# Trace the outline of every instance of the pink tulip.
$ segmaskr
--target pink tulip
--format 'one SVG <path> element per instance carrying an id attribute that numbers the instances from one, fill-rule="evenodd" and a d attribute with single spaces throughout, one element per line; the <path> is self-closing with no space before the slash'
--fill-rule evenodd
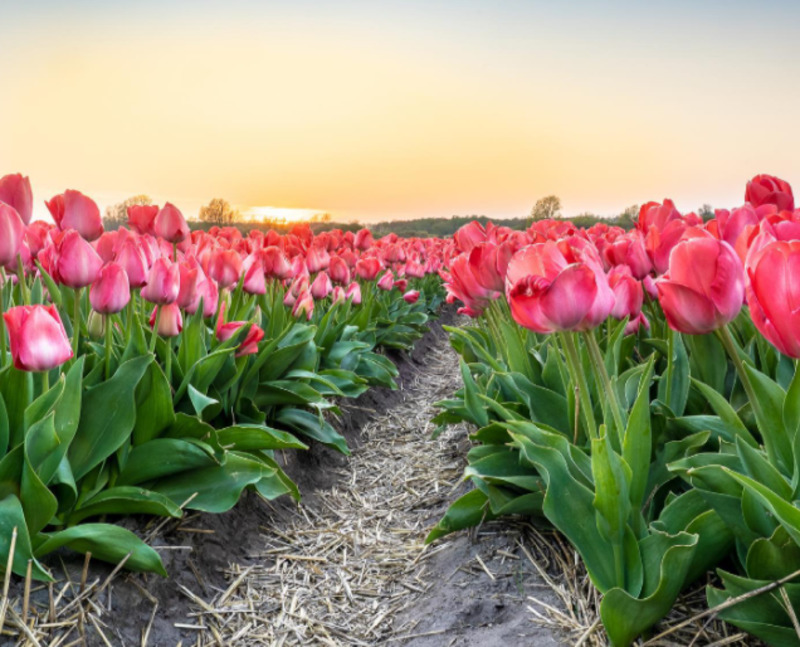
<path id="1" fill-rule="evenodd" d="M 0 202 L 4 203 L 14 208 L 17 212 L 25 225 L 30 224 L 32 213 L 33 202 L 31 185 L 29 178 L 18 174 L 10 174 L 0 178 Z"/>
<path id="2" fill-rule="evenodd" d="M 363 228 L 357 232 L 354 239 L 354 246 L 355 248 L 363 251 L 368 249 L 373 246 L 374 242 L 372 233 L 367 228 Z"/>
<path id="3" fill-rule="evenodd" d="M 307 320 L 310 320 L 313 314 L 314 306 L 314 300 L 310 292 L 306 289 L 304 289 L 298 295 L 292 308 L 292 314 L 295 318 L 299 318 L 303 315 L 305 315 Z"/>
<path id="4" fill-rule="evenodd" d="M 185 219 L 179 209 L 168 202 L 160 209 L 153 222 L 153 229 L 155 234 L 160 237 L 171 243 L 179 243 L 185 239 L 190 235 L 190 231 Z"/>
<path id="5" fill-rule="evenodd" d="M 691 334 L 705 334 L 720 328 L 737 317 L 743 303 L 744 293 L 744 273 L 741 261 L 733 248 L 726 243 L 709 236 L 692 238 L 680 242 L 671 252 L 668 272 L 656 282 L 660 303 L 671 328 L 680 332 Z"/>
<path id="6" fill-rule="evenodd" d="M 245 261 L 242 268 L 245 272 L 245 278 L 243 284 L 243 289 L 247 294 L 256 295 L 266 294 L 266 285 L 264 269 L 259 256 L 251 255 Z"/>
<path id="7" fill-rule="evenodd" d="M 241 258 L 237 252 L 233 250 L 218 250 L 212 254 L 208 275 L 216 281 L 220 289 L 230 287 L 238 282 L 242 271 L 242 262 Z"/>
<path id="8" fill-rule="evenodd" d="M 337 285 L 333 290 L 331 294 L 331 300 L 332 304 L 334 304 L 348 300 L 347 298 L 345 290 L 341 285 Z"/>
<path id="9" fill-rule="evenodd" d="M 421 293 L 417 290 L 412 290 L 403 294 L 404 301 L 410 304 L 415 304 L 419 299 Z"/>
<path id="10" fill-rule="evenodd" d="M 451 260 L 448 271 L 440 271 L 447 294 L 447 302 L 452 303 L 456 300 L 460 300 L 465 306 L 457 311 L 472 317 L 478 317 L 492 300 L 498 297 L 501 293 L 484 287 L 475 277 L 472 266 L 469 261 L 470 254 L 462 253 Z"/>
<path id="11" fill-rule="evenodd" d="M 800 239 L 790 241 L 776 241 L 769 243 L 748 258 L 746 269 L 748 274 L 747 299 L 753 323 L 769 342 L 773 344 L 779 351 L 795 359 L 800 359 L 800 311 L 798 307 L 800 291 Z"/>
<path id="12" fill-rule="evenodd" d="M 72 358 L 73 353 L 57 309 L 54 305 L 36 305 L 32 306 L 16 306 L 11 308 L 3 315 L 8 331 L 13 361 L 15 368 L 26 371 L 47 371 L 60 365 Z"/>
<path id="13" fill-rule="evenodd" d="M 362 299 L 360 284 L 354 281 L 347 288 L 345 295 L 347 299 L 351 299 L 354 305 L 361 305 Z"/>
<path id="14" fill-rule="evenodd" d="M 203 316 L 207 318 L 212 316 L 216 313 L 219 299 L 219 289 L 215 281 L 210 279 L 199 269 L 198 274 L 197 290 L 194 303 L 190 306 L 185 308 L 188 314 L 194 314 L 199 306 L 201 298 L 203 302 Z"/>
<path id="15" fill-rule="evenodd" d="M 487 240 L 487 230 L 477 221 L 473 221 L 458 229 L 455 233 L 454 238 L 458 247 L 461 252 L 469 252 L 478 244 Z"/>
<path id="16" fill-rule="evenodd" d="M 115 255 L 115 262 L 121 266 L 125 271 L 132 288 L 140 288 L 146 284 L 149 270 L 147 260 L 142 245 L 133 238 L 126 238 Z"/>
<path id="17" fill-rule="evenodd" d="M 180 288 L 180 270 L 179 265 L 173 263 L 165 258 L 159 258 L 153 265 L 148 275 L 147 283 L 141 291 L 142 298 L 152 303 L 159 305 L 171 304 L 177 300 Z"/>
<path id="18" fill-rule="evenodd" d="M 620 320 L 627 318 L 631 320 L 637 317 L 641 310 L 643 302 L 643 288 L 641 282 L 634 278 L 628 265 L 617 265 L 608 274 L 608 281 L 615 297 L 615 304 L 610 314 L 614 318 Z"/>
<path id="19" fill-rule="evenodd" d="M 155 327 L 156 321 L 158 318 L 158 326 L 157 335 L 164 337 L 175 337 L 182 331 L 183 323 L 181 311 L 177 303 L 171 303 L 164 305 L 159 305 L 154 308 L 149 319 L 151 329 Z"/>
<path id="20" fill-rule="evenodd" d="M 405 292 L 407 288 L 408 284 L 407 279 L 404 278 L 400 279 L 396 279 L 394 282 L 393 288 L 398 290 L 401 292 Z"/>
<path id="21" fill-rule="evenodd" d="M 221 342 L 227 341 L 245 325 L 249 325 L 250 327 L 244 339 L 241 343 L 235 355 L 237 357 L 258 353 L 258 344 L 264 337 L 264 332 L 259 326 L 243 321 L 236 321 L 223 323 L 224 313 L 224 307 L 220 313 L 216 327 L 216 338 Z"/>
<path id="22" fill-rule="evenodd" d="M 511 246 L 505 243 L 498 245 L 491 242 L 483 242 L 475 245 L 469 254 L 469 264 L 473 275 L 480 285 L 490 290 L 501 292 L 504 288 L 507 268 L 513 253 Z"/>
<path id="23" fill-rule="evenodd" d="M 76 190 L 66 190 L 63 194 L 55 195 L 46 205 L 59 229 L 63 231 L 70 229 L 74 229 L 85 239 L 89 241 L 97 240 L 103 232 L 103 227 L 99 209 L 95 201 Z"/>
<path id="24" fill-rule="evenodd" d="M 363 280 L 371 281 L 376 278 L 382 268 L 379 259 L 372 257 L 368 258 L 362 258 L 357 261 L 355 268 L 356 274 Z"/>
<path id="25" fill-rule="evenodd" d="M 619 237 L 608 245 L 603 251 L 603 256 L 610 266 L 624 265 L 629 267 L 634 278 L 642 279 L 652 271 L 653 266 L 645 248 L 644 238 L 639 231 L 634 230 L 629 233 Z"/>
<path id="26" fill-rule="evenodd" d="M 195 312 L 199 304 L 198 286 L 199 274 L 202 270 L 197 266 L 193 266 L 186 262 L 179 263 L 180 285 L 177 300 L 179 307 L 188 311 Z"/>
<path id="27" fill-rule="evenodd" d="M 264 249 L 262 257 L 262 262 L 264 267 L 265 275 L 271 277 L 283 280 L 292 276 L 292 267 L 283 251 L 278 246 L 269 246 Z"/>
<path id="28" fill-rule="evenodd" d="M 17 262 L 17 255 L 20 253 L 23 242 L 25 230 L 25 224 L 15 208 L 5 203 L 0 202 L 0 265 L 4 266 L 15 267 Z"/>
<path id="29" fill-rule="evenodd" d="M 794 201 L 792 189 L 789 183 L 774 176 L 762 174 L 756 176 L 746 184 L 745 201 L 756 207 L 766 204 L 774 204 L 779 211 L 792 211 L 794 208 Z"/>
<path id="30" fill-rule="evenodd" d="M 76 230 L 70 230 L 63 233 L 56 250 L 55 269 L 55 278 L 65 285 L 74 289 L 82 288 L 92 284 L 96 281 L 103 265 L 103 261 L 88 241 L 80 236 Z"/>
<path id="31" fill-rule="evenodd" d="M 382 290 L 389 291 L 394 287 L 394 276 L 391 270 L 386 270 L 377 282 L 377 287 Z"/>
<path id="32" fill-rule="evenodd" d="M 330 256 L 327 251 L 328 250 L 313 245 L 306 254 L 306 265 L 309 272 L 313 274 L 323 270 L 327 269 L 330 263 Z"/>
<path id="33" fill-rule="evenodd" d="M 120 265 L 113 263 L 109 263 L 101 269 L 98 278 L 91 286 L 89 297 L 93 310 L 101 314 L 110 314 L 117 313 L 123 310 L 131 299 L 129 281 L 126 273 Z"/>
<path id="34" fill-rule="evenodd" d="M 333 256 L 330 261 L 329 270 L 329 275 L 332 282 L 342 285 L 350 283 L 350 270 L 345 260 L 338 256 Z"/>
<path id="35" fill-rule="evenodd" d="M 325 272 L 320 272 L 310 286 L 310 292 L 314 299 L 323 299 L 327 297 L 333 289 L 331 281 L 327 273 Z"/>
<path id="36" fill-rule="evenodd" d="M 154 224 L 155 219 L 159 211 L 158 205 L 132 205 L 127 207 L 128 225 L 135 231 L 141 235 L 155 235 Z"/>
<path id="37" fill-rule="evenodd" d="M 588 330 L 597 326 L 604 321 L 614 306 L 615 300 L 596 250 L 591 244 L 581 239 L 573 238 L 557 243 L 551 241 L 535 244 L 522 249 L 513 256 L 509 264 L 506 280 L 506 293 L 513 317 L 520 325 L 540 333 L 574 330 Z"/>

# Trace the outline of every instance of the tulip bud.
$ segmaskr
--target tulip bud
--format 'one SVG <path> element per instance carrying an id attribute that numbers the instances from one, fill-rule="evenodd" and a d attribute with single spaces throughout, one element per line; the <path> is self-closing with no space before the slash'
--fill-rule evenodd
<path id="1" fill-rule="evenodd" d="M 155 235 L 154 226 L 154 222 L 159 210 L 158 205 L 132 205 L 127 207 L 128 225 L 135 231 L 142 235 L 148 234 Z"/>
<path id="2" fill-rule="evenodd" d="M 157 334 L 163 337 L 174 337 L 180 334 L 183 324 L 181 311 L 179 307 L 176 303 L 170 303 L 165 305 L 156 306 L 152 312 L 149 321 L 151 328 L 155 327 L 156 321 L 158 318 L 158 327 Z M 160 308 L 160 316 L 158 313 Z"/>
<path id="3" fill-rule="evenodd" d="M 102 314 L 110 314 L 117 313 L 123 310 L 130 300 L 130 287 L 127 275 L 122 267 L 114 263 L 110 263 L 100 270 L 97 280 L 91 285 L 89 297 L 93 310 Z"/>
<path id="4" fill-rule="evenodd" d="M 148 279 L 147 283 L 141 292 L 141 297 L 152 303 L 161 305 L 174 303 L 178 297 L 180 286 L 180 270 L 178 265 L 171 262 L 165 258 L 160 258 L 155 262 L 148 275 Z"/>
<path id="5" fill-rule="evenodd" d="M 390 269 L 386 271 L 377 282 L 377 287 L 383 290 L 388 291 L 392 290 L 394 283 L 394 278 L 393 274 Z"/>
<path id="6" fill-rule="evenodd" d="M 213 253 L 209 267 L 209 276 L 216 281 L 220 289 L 224 289 L 237 283 L 240 277 L 242 270 L 242 262 L 241 258 L 237 252 L 233 250 L 219 250 Z"/>
<path id="7" fill-rule="evenodd" d="M 108 325 L 107 316 L 93 310 L 89 314 L 87 322 L 87 327 L 90 338 L 99 339 L 105 335 L 106 325 Z"/>
<path id="8" fill-rule="evenodd" d="M 18 174 L 10 174 L 0 178 L 0 201 L 14 208 L 25 225 L 30 224 L 32 213 L 33 200 L 31 186 L 29 178 Z"/>
<path id="9" fill-rule="evenodd" d="M 360 284 L 354 281 L 347 287 L 346 294 L 346 298 L 351 299 L 354 305 L 361 305 L 362 299 Z"/>
<path id="10" fill-rule="evenodd" d="M 404 301 L 410 304 L 413 304 L 417 302 L 420 296 L 420 292 L 416 290 L 407 291 L 403 296 Z"/>
<path id="11" fill-rule="evenodd" d="M 190 231 L 185 219 L 179 209 L 170 203 L 168 201 L 163 208 L 157 214 L 153 222 L 153 228 L 156 235 L 172 243 L 178 243 L 182 241 L 190 235 Z"/>
<path id="12" fill-rule="evenodd" d="M 73 353 L 57 309 L 54 305 L 47 306 L 36 305 L 32 306 L 16 306 L 9 309 L 3 316 L 8 330 L 10 345 L 14 366 L 18 369 L 28 371 L 47 371 L 60 365 L 73 357 Z"/>
<path id="13" fill-rule="evenodd" d="M 103 264 L 102 260 L 90 243 L 75 230 L 70 230 L 65 232 L 57 246 L 56 261 L 56 273 L 60 282 L 74 289 L 85 287 L 93 283 L 98 277 Z"/>
<path id="14" fill-rule="evenodd" d="M 92 241 L 100 237 L 103 232 L 103 227 L 99 209 L 95 201 L 76 190 L 68 190 L 61 194 L 53 197 L 46 205 L 59 229 L 63 231 L 74 229 L 87 241 Z"/>
<path id="15" fill-rule="evenodd" d="M 23 221 L 16 209 L 7 204 L 0 202 L 0 265 L 5 266 L 11 266 L 16 264 L 16 259 L 22 245 L 25 231 L 25 226 Z"/>

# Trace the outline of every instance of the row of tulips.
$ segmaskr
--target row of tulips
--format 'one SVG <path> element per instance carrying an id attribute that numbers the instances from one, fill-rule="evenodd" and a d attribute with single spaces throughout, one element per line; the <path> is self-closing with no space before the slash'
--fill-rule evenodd
<path id="1" fill-rule="evenodd" d="M 348 454 L 346 441 L 329 422 L 338 398 L 357 397 L 373 384 L 393 388 L 397 369 L 380 349 L 407 349 L 421 336 L 444 296 L 437 272 L 455 243 L 432 239 L 373 238 L 369 231 L 313 233 L 302 225 L 285 235 L 255 230 L 245 237 L 235 227 L 193 232 L 174 205 L 129 207 L 129 227 L 104 233 L 96 203 L 78 191 L 68 191 L 46 202 L 55 223 L 31 222 L 32 194 L 29 179 L 17 174 L 0 178 L 0 275 L 2 279 L 0 333 L 0 565 L 12 555 L 13 572 L 46 580 L 51 577 L 40 558 L 57 549 L 67 547 L 137 570 L 164 572 L 159 556 L 133 533 L 97 518 L 132 513 L 179 517 L 185 508 L 219 513 L 232 507 L 246 488 L 269 499 L 286 494 L 300 496 L 273 453 L 277 450 L 305 449 L 314 441 Z"/>
<path id="2" fill-rule="evenodd" d="M 429 540 L 503 514 L 543 516 L 572 542 L 602 598 L 600 616 L 612 645 L 628 645 L 668 614 L 680 592 L 716 568 L 715 584 L 707 586 L 708 603 L 721 617 L 773 645 L 800 645 L 795 615 L 800 602 L 800 448 L 800 210 L 795 210 L 791 187 L 782 179 L 761 175 L 748 182 L 743 207 L 717 211 L 712 221 L 678 212 L 671 201 L 644 204 L 632 232 L 599 224 L 583 231 L 566 222 L 540 221 L 523 233 L 474 223 L 456 233 L 457 253 L 441 272 L 451 301 L 459 300 L 474 323 L 451 331 L 452 344 L 462 357 L 463 390 L 442 404 L 438 424 L 468 420 L 476 427 L 465 473 L 476 488 L 457 500 L 429 536 Z M 733 605 L 740 596 L 764 588 L 768 592 Z"/>

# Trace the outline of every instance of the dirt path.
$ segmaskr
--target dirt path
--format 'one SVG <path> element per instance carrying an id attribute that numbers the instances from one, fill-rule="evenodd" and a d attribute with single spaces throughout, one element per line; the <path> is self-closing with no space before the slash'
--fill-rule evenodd
<path id="1" fill-rule="evenodd" d="M 359 445 L 350 459 L 332 475 L 335 486 L 308 494 L 301 505 L 262 528 L 263 542 L 247 566 L 234 564 L 227 573 L 230 585 L 211 599 L 201 601 L 206 610 L 198 617 L 208 629 L 201 643 L 231 645 L 359 645 L 470 646 L 559 645 L 551 633 L 534 625 L 528 595 L 558 606 L 557 601 L 541 580 L 521 539 L 525 528 L 493 523 L 470 535 L 460 533 L 426 548 L 424 535 L 464 486 L 460 483 L 468 441 L 466 428 L 451 428 L 435 440 L 431 440 L 433 404 L 458 389 L 457 359 L 442 336 L 426 353 L 411 379 L 407 379 L 399 402 L 377 415 L 363 427 Z"/>

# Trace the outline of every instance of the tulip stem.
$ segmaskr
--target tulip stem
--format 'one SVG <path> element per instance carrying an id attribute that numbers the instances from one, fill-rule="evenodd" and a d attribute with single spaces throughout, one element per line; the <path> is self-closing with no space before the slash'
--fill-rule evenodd
<path id="1" fill-rule="evenodd" d="M 665 394 L 665 399 L 667 406 L 672 406 L 671 396 L 672 394 L 672 385 L 673 367 L 674 361 L 673 357 L 674 353 L 674 338 L 675 332 L 668 324 L 666 330 L 668 347 L 667 354 L 667 371 L 666 369 L 667 380 Z"/>
<path id="2" fill-rule="evenodd" d="M 129 344 L 132 337 L 134 316 L 135 311 L 134 308 L 134 299 L 135 295 L 132 291 L 131 297 L 127 305 L 126 328 L 126 340 Z"/>
<path id="3" fill-rule="evenodd" d="M 42 394 L 49 392 L 49 370 L 46 370 L 41 373 L 41 380 Z"/>
<path id="4" fill-rule="evenodd" d="M 104 361 L 105 371 L 105 379 L 108 380 L 110 376 L 110 364 L 113 340 L 112 315 L 107 315 L 105 322 L 105 357 Z"/>
<path id="5" fill-rule="evenodd" d="M 611 410 L 617 430 L 618 436 L 621 444 L 625 428 L 617 391 L 612 384 L 596 339 L 593 332 L 588 331 L 583 334 L 588 350 L 596 371 L 602 381 Z"/>
<path id="6" fill-rule="evenodd" d="M 149 350 L 150 354 L 155 352 L 157 337 L 158 339 L 158 331 L 160 326 L 161 312 L 161 306 L 157 304 L 156 309 L 156 315 L 153 328 L 152 333 Z"/>
<path id="7" fill-rule="evenodd" d="M 7 343 L 6 336 L 6 327 L 4 318 L 0 312 L 0 368 L 4 368 L 6 364 Z"/>
<path id="8" fill-rule="evenodd" d="M 171 390 L 172 386 L 172 347 L 170 339 L 168 337 L 167 342 L 165 365 L 165 369 L 166 377 Z"/>
<path id="9" fill-rule="evenodd" d="M 590 439 L 597 439 L 597 434 L 596 425 L 594 417 L 590 391 L 586 377 L 572 334 L 569 332 L 563 332 L 560 336 L 567 360 L 568 368 L 572 375 L 573 380 L 577 383 L 582 412 L 586 428 L 587 433 Z"/>
<path id="10" fill-rule="evenodd" d="M 733 363 L 740 381 L 741 381 L 755 415 L 757 422 L 763 419 L 763 414 L 760 403 L 756 395 L 739 353 L 739 349 L 727 325 L 726 325 L 717 330 L 718 336 Z"/>
<path id="11" fill-rule="evenodd" d="M 22 299 L 24 305 L 30 305 L 29 300 L 23 264 L 22 259 L 20 254 L 17 254 L 17 272 L 20 288 Z"/>
<path id="12" fill-rule="evenodd" d="M 81 324 L 80 317 L 81 308 L 80 304 L 81 292 L 81 288 L 76 288 L 74 295 L 73 322 L 73 352 L 74 358 L 77 358 L 78 354 L 80 331 Z"/>

